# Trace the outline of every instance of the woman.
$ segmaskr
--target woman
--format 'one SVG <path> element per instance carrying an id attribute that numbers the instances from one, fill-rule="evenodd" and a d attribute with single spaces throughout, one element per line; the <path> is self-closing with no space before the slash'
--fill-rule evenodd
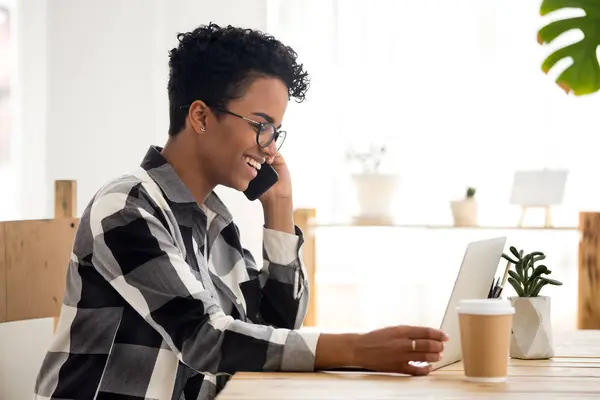
<path id="1" fill-rule="evenodd" d="M 66 291 L 55 338 L 41 368 L 35 389 L 37 399 L 139 398 L 144 399 L 213 399 L 235 371 L 308 371 L 346 366 L 423 375 L 430 370 L 409 365 L 408 361 L 438 361 L 443 347 L 444 334 L 434 329 L 414 327 L 391 327 L 364 334 L 319 334 L 300 331 L 309 295 L 305 269 L 301 260 L 302 233 L 294 224 L 290 174 L 279 150 L 286 135 L 280 127 L 290 97 L 302 102 L 308 87 L 308 75 L 297 62 L 295 52 L 272 37 L 256 31 L 212 24 L 178 36 L 179 46 L 170 52 L 168 93 L 170 105 L 169 137 L 163 148 L 151 146 L 137 171 L 114 179 L 100 189 L 82 215 L 67 275 Z M 251 254 L 242 247 L 239 232 L 228 209 L 212 190 L 221 184 L 243 192 L 265 163 L 276 169 L 280 180 L 259 198 L 265 215 L 263 266 L 259 269 Z"/>

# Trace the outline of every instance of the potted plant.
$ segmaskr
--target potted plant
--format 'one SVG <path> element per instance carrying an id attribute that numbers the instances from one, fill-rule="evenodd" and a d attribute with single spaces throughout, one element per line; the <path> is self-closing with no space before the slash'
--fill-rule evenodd
<path id="1" fill-rule="evenodd" d="M 397 175 L 393 174 L 388 174 L 380 172 L 380 166 L 387 152 L 387 147 L 384 145 L 371 145 L 366 151 L 357 151 L 353 149 L 349 149 L 346 153 L 346 159 L 352 162 L 356 162 L 360 167 L 359 171 L 351 175 L 357 198 L 359 210 L 359 219 L 388 221 L 392 219 L 392 208 L 393 202 L 397 189 L 399 180 Z"/>
<path id="2" fill-rule="evenodd" d="M 509 297 L 515 311 L 511 336 L 510 357 L 524 359 L 546 359 L 554 356 L 551 316 L 551 304 L 550 297 L 540 295 L 541 290 L 547 285 L 562 285 L 562 282 L 546 277 L 552 273 L 545 265 L 535 265 L 545 259 L 545 254 L 538 250 L 524 255 L 524 250 L 518 251 L 513 245 L 509 249 L 512 255 L 502 254 L 503 258 L 515 266 L 514 270 L 508 269 L 508 281 L 517 293 L 517 297 Z"/>
<path id="3" fill-rule="evenodd" d="M 477 208 L 477 202 L 475 198 L 476 189 L 472 187 L 468 187 L 466 191 L 465 196 L 463 199 L 451 201 L 450 206 L 454 221 L 454 226 L 468 227 L 477 225 L 477 217 L 478 213 Z"/>
<path id="4" fill-rule="evenodd" d="M 600 67 L 597 56 L 597 49 L 600 44 L 600 16 L 597 0 L 543 0 L 540 7 L 540 14 L 544 16 L 561 9 L 572 8 L 578 8 L 584 11 L 585 15 L 550 22 L 538 31 L 538 43 L 543 44 L 548 44 L 564 33 L 571 30 L 580 30 L 584 36 L 582 40 L 558 49 L 551 53 L 542 63 L 542 69 L 545 74 L 559 61 L 569 56 L 574 62 L 557 77 L 556 82 L 566 93 L 572 93 L 577 96 L 592 94 L 600 90 Z"/>

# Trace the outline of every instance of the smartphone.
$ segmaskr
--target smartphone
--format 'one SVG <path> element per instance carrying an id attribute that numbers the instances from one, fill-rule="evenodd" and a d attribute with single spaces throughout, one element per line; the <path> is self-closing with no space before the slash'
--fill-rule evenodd
<path id="1" fill-rule="evenodd" d="M 243 193 L 249 200 L 253 201 L 257 199 L 274 185 L 277 183 L 279 176 L 273 167 L 269 164 L 263 163 L 256 177 L 250 181 L 247 189 Z"/>

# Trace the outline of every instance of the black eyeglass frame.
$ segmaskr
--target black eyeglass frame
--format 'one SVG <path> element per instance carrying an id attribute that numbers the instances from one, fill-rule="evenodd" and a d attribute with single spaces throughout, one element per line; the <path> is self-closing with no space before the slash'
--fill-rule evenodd
<path id="1" fill-rule="evenodd" d="M 287 133 L 287 132 L 282 130 L 278 130 L 276 126 L 272 123 L 268 122 L 262 122 L 256 121 L 250 118 L 242 116 L 236 113 L 226 109 L 222 108 L 214 108 L 217 110 L 236 117 L 246 121 L 250 123 L 254 127 L 256 131 L 256 142 L 259 147 L 264 148 L 268 147 L 273 141 L 276 141 L 276 150 L 279 151 L 284 143 Z M 261 132 L 266 126 L 273 126 L 273 134 L 266 144 L 262 145 L 259 140 Z M 188 108 L 191 105 L 180 106 L 180 109 Z M 281 142 L 277 142 L 277 141 L 281 135 L 282 139 Z"/>

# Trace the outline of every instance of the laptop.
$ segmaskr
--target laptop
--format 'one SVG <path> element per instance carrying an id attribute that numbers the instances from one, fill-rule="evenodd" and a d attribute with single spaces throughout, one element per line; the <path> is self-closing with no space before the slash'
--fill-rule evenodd
<path id="1" fill-rule="evenodd" d="M 449 335 L 449 341 L 445 343 L 443 359 L 435 363 L 419 362 L 409 362 L 415 366 L 425 366 L 431 364 L 433 371 L 460 361 L 462 357 L 459 326 L 456 308 L 462 299 L 486 299 L 497 271 L 506 242 L 506 237 L 498 237 L 479 241 L 471 242 L 467 247 L 452 291 L 447 305 L 440 329 Z M 363 368 L 349 366 L 327 370 L 333 372 L 374 372 Z"/>
<path id="2" fill-rule="evenodd" d="M 461 360 L 461 350 L 459 324 L 456 308 L 462 299 L 486 299 L 499 265 L 506 241 L 506 236 L 489 239 L 473 242 L 468 245 L 446 309 L 440 329 L 449 335 L 449 341 L 445 343 L 443 359 L 432 364 L 433 371 L 457 362 Z"/>

